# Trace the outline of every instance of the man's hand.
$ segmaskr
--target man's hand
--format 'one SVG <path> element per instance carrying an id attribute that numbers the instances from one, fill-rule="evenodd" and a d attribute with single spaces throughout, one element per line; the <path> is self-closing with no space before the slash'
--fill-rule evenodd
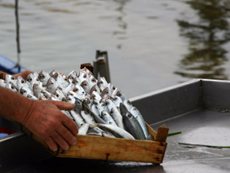
<path id="1" fill-rule="evenodd" d="M 22 125 L 23 123 L 31 132 L 35 134 L 41 138 L 47 143 L 51 150 L 56 151 L 58 147 L 57 145 L 58 145 L 64 150 L 68 150 L 70 145 L 75 145 L 76 143 L 76 136 L 78 132 L 78 129 L 76 125 L 73 120 L 72 120 L 66 115 L 59 110 L 69 110 L 73 109 L 75 105 L 65 102 L 46 100 L 48 101 L 33 101 L 32 105 L 31 105 L 29 110 L 26 115 L 22 121 Z"/>

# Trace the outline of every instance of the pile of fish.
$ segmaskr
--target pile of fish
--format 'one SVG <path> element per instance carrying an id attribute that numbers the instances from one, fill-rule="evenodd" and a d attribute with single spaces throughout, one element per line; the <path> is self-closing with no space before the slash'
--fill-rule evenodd
<path id="1" fill-rule="evenodd" d="M 70 111 L 62 111 L 69 117 L 74 120 L 79 129 L 79 135 L 94 135 L 107 137 L 146 140 L 152 140 L 152 136 L 148 132 L 144 119 L 138 109 L 132 105 L 130 101 L 123 95 L 120 89 L 107 82 L 105 78 L 103 77 L 96 79 L 93 75 L 86 67 L 82 69 L 80 69 L 79 74 L 74 70 L 67 75 L 60 73 L 56 70 L 54 70 L 49 73 L 42 71 L 40 73 L 34 72 L 29 74 L 26 80 L 19 76 L 16 80 L 12 75 L 6 75 L 5 80 L 0 79 L 0 85 L 18 93 L 30 99 L 39 100 L 53 100 L 70 102 L 76 105 L 74 109 Z"/>

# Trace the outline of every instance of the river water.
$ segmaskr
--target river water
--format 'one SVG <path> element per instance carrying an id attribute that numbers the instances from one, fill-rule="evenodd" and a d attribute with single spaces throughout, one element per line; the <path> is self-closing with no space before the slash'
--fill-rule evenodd
<path id="1" fill-rule="evenodd" d="M 230 46 L 229 42 L 230 38 L 229 21 L 230 1 L 226 0 L 192 0 L 188 1 L 182 0 L 67 0 L 19 0 L 20 42 L 21 47 L 20 64 L 32 70 L 39 72 L 42 70 L 49 72 L 54 69 L 67 74 L 73 70 L 79 71 L 80 64 L 88 62 L 92 63 L 95 59 L 96 50 L 107 51 L 109 56 L 109 65 L 111 78 L 111 82 L 116 86 L 120 88 L 127 97 L 133 97 L 167 87 L 196 78 L 222 79 L 228 80 L 230 76 L 229 51 Z M 0 54 L 17 62 L 14 5 L 14 0 L 0 0 Z"/>

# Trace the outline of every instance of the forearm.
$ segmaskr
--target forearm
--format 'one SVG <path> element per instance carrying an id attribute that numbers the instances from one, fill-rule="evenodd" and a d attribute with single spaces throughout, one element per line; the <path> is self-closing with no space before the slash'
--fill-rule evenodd
<path id="1" fill-rule="evenodd" d="M 16 121 L 22 123 L 30 110 L 30 109 L 32 105 L 33 101 L 17 93 L 15 93 L 8 89 L 1 87 L 0 88 L 0 116 L 7 119 Z"/>

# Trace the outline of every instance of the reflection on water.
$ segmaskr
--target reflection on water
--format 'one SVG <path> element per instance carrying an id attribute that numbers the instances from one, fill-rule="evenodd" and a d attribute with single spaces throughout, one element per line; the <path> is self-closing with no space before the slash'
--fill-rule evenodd
<path id="1" fill-rule="evenodd" d="M 225 69 L 222 65 L 229 59 L 226 57 L 227 51 L 224 47 L 225 43 L 229 42 L 230 38 L 229 15 L 230 8 L 229 7 L 229 2 L 226 0 L 202 0 L 204 1 L 196 0 L 192 0 L 185 3 L 191 6 L 191 8 L 195 10 L 197 15 L 199 18 L 198 22 L 191 22 L 187 20 L 176 20 L 180 28 L 181 34 L 184 37 L 189 40 L 189 53 L 184 56 L 180 63 L 181 70 L 175 72 L 175 73 L 184 77 L 193 78 L 198 78 L 221 79 L 228 79 L 228 77 L 225 73 Z"/>
<path id="2" fill-rule="evenodd" d="M 123 18 L 124 18 L 125 14 L 126 15 L 124 11 L 124 6 L 127 5 L 125 4 L 131 0 L 115 0 L 113 1 L 119 4 L 119 6 L 116 10 L 120 12 L 120 15 L 117 17 L 118 27 L 122 30 L 118 31 L 114 31 L 114 33 L 113 34 L 118 36 L 118 39 L 121 40 L 125 39 L 125 31 L 127 27 L 127 25 Z M 117 46 L 118 49 L 121 49 L 122 48 L 122 44 L 120 42 Z"/>

